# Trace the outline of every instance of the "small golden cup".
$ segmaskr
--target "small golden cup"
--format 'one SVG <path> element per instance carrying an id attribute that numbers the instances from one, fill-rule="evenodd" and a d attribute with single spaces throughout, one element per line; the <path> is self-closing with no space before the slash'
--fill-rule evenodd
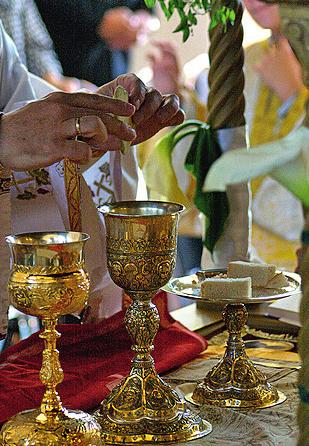
<path id="1" fill-rule="evenodd" d="M 8 286 L 8 290 L 11 302 L 17 309 L 27 314 L 42 318 L 44 329 L 40 336 L 44 340 L 45 346 L 40 374 L 40 378 L 46 389 L 39 409 L 24 411 L 11 418 L 2 428 L 0 434 L 0 445 L 39 446 L 65 446 L 76 445 L 101 446 L 100 427 L 91 416 L 81 411 L 64 409 L 55 387 L 63 381 L 64 376 L 59 360 L 59 353 L 56 347 L 56 340 L 61 336 L 56 330 L 57 319 L 62 315 L 81 311 L 87 301 L 89 288 L 89 279 L 87 274 L 84 270 L 84 245 L 90 236 L 86 234 L 75 232 L 22 233 L 5 238 L 9 245 L 11 253 L 12 268 Z"/>

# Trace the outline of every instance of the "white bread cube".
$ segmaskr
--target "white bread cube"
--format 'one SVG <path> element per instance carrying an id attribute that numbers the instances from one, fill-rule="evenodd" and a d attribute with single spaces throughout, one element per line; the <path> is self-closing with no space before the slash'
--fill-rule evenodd
<path id="1" fill-rule="evenodd" d="M 288 280 L 285 275 L 281 272 L 276 274 L 275 275 L 273 278 L 272 277 L 268 283 L 267 282 L 266 288 L 283 288 L 289 286 L 289 284 Z"/>
<path id="2" fill-rule="evenodd" d="M 237 300 L 238 298 L 243 299 L 243 298 L 247 299 L 252 296 L 251 283 L 251 277 L 241 278 L 214 278 L 207 278 L 201 282 L 201 296 L 206 298 L 213 299 L 220 299 L 224 298 L 233 299 Z"/>
<path id="3" fill-rule="evenodd" d="M 275 276 L 276 272 L 276 266 L 271 264 L 247 262 L 239 261 L 235 261 L 233 262 L 229 262 L 227 272 L 228 277 L 233 278 L 251 277 L 252 281 L 252 286 L 257 287 L 266 287 L 267 283 Z"/>

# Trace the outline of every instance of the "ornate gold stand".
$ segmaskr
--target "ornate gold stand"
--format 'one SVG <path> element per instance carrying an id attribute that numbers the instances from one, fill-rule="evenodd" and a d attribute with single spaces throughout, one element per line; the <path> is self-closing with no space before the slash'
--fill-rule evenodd
<path id="1" fill-rule="evenodd" d="M 203 383 L 197 385 L 192 395 L 192 401 L 201 404 L 206 404 L 226 407 L 241 408 L 260 408 L 269 407 L 284 401 L 285 397 L 272 386 L 268 383 L 265 375 L 253 365 L 252 361 L 246 356 L 244 341 L 243 343 L 241 332 L 247 320 L 248 313 L 243 303 L 230 303 L 225 306 L 223 313 L 223 317 L 229 334 L 225 355 L 219 362 L 206 376 Z"/>
<path id="2" fill-rule="evenodd" d="M 40 378 L 46 389 L 39 409 L 25 411 L 14 416 L 3 426 L 0 435 L 0 442 L 2 446 L 8 445 L 29 446 L 62 446 L 72 445 L 102 446 L 100 427 L 93 417 L 81 411 L 69 410 L 63 408 L 60 398 L 56 390 L 56 386 L 63 381 L 63 372 L 59 360 L 59 353 L 56 347 L 56 342 L 60 335 L 56 330 L 56 324 L 59 316 L 72 312 L 80 311 L 86 303 L 89 289 L 89 279 L 83 268 L 84 264 L 83 245 L 89 237 L 85 234 L 71 232 L 61 233 L 43 233 L 23 234 L 7 237 L 10 247 L 13 266 L 8 288 L 11 302 L 17 309 L 27 314 L 38 316 L 43 320 L 44 330 L 40 335 L 45 345 Z"/>
<path id="3" fill-rule="evenodd" d="M 103 432 L 102 437 L 107 444 L 143 444 L 185 441 L 204 436 L 212 431 L 211 425 L 186 409 L 183 399 L 164 382 L 156 373 L 153 359 L 150 354 L 153 349 L 153 340 L 159 328 L 159 316 L 156 307 L 151 303 L 151 299 L 159 288 L 166 284 L 170 278 L 175 265 L 178 214 L 182 210 L 182 206 L 170 203 L 158 202 L 138 202 L 122 202 L 100 208 L 100 211 L 104 213 L 107 233 L 107 252 L 109 272 L 114 282 L 123 289 L 132 298 L 133 302 L 128 309 L 125 318 L 126 327 L 134 342 L 132 349 L 135 353 L 130 374 L 111 393 L 101 404 L 101 408 L 94 414 L 101 427 Z"/>

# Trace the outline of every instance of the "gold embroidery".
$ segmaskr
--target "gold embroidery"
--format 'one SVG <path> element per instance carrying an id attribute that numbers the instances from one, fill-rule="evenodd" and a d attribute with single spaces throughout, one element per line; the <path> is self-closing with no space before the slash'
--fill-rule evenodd
<path id="1" fill-rule="evenodd" d="M 0 195 L 7 193 L 10 191 L 10 187 L 12 186 L 12 179 L 10 178 L 0 178 Z"/>
<path id="2" fill-rule="evenodd" d="M 17 199 L 26 200 L 34 199 L 38 196 L 47 194 L 51 192 L 52 188 L 49 173 L 46 169 L 42 168 L 40 169 L 31 170 L 26 172 L 30 176 L 20 179 L 16 179 L 13 172 L 12 176 L 13 178 L 13 183 L 18 193 L 17 195 Z M 21 185 L 25 185 L 24 187 Z"/>
<path id="3" fill-rule="evenodd" d="M 12 185 L 12 174 L 10 169 L 8 169 L 5 167 L 0 163 L 0 195 L 9 192 L 10 188 Z"/>
<path id="4" fill-rule="evenodd" d="M 77 164 L 69 160 L 65 159 L 64 162 L 64 169 L 65 185 L 69 217 L 70 227 L 71 231 L 81 231 L 81 210 L 80 183 L 80 176 L 78 172 Z"/>

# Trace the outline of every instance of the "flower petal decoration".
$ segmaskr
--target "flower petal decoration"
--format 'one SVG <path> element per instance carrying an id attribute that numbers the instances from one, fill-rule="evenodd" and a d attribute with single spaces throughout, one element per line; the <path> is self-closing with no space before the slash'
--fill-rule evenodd
<path id="1" fill-rule="evenodd" d="M 182 204 L 187 208 L 189 208 L 191 204 L 187 197 L 180 188 L 172 163 L 172 154 L 175 147 L 180 140 L 185 137 L 196 133 L 197 130 L 202 123 L 196 120 L 188 120 L 176 127 L 161 138 L 156 144 L 154 149 L 147 160 L 143 168 L 143 172 L 147 187 L 151 190 L 166 198 L 167 200 Z"/>
<path id="2" fill-rule="evenodd" d="M 191 201 L 181 189 L 178 183 L 177 177 L 172 164 L 172 154 L 179 141 L 190 135 L 194 137 L 189 149 L 185 162 L 185 167 L 192 175 L 196 179 L 196 184 L 193 201 L 198 210 L 206 216 L 205 233 L 203 243 L 212 254 L 215 245 L 223 232 L 225 223 L 229 213 L 229 205 L 226 193 L 218 192 L 204 192 L 202 189 L 205 178 L 213 162 L 221 156 L 221 149 L 214 132 L 207 123 L 197 120 L 187 120 L 182 124 L 175 128 L 160 139 L 156 144 L 154 149 L 151 153 L 144 166 L 143 171 L 146 184 L 149 189 L 167 200 L 183 204 L 188 210 L 192 205 Z"/>
<path id="3" fill-rule="evenodd" d="M 227 185 L 239 183 L 267 174 L 274 178 L 289 190 L 307 206 L 309 206 L 309 128 L 302 126 L 285 137 L 280 140 L 258 146 L 257 150 L 245 149 L 239 149 L 223 154 L 211 167 L 204 183 L 203 191 L 224 191 Z"/>

